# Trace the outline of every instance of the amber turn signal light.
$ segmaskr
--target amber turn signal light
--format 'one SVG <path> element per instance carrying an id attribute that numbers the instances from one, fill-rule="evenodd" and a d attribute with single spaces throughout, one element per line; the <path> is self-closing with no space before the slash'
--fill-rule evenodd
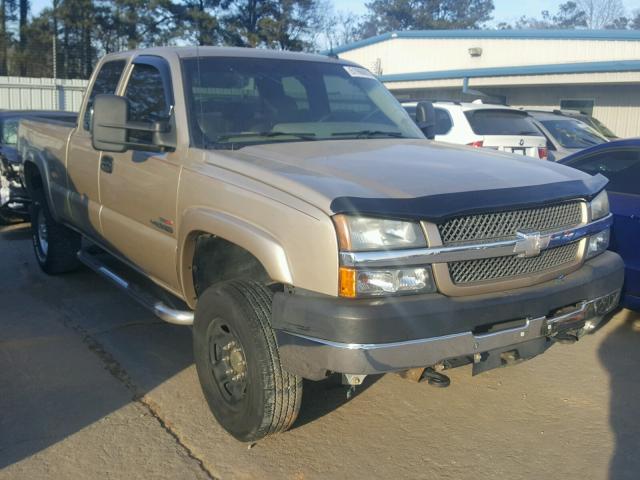
<path id="1" fill-rule="evenodd" d="M 350 268 L 344 267 L 340 267 L 339 272 L 339 295 L 342 297 L 352 298 L 356 297 L 356 270 Z"/>

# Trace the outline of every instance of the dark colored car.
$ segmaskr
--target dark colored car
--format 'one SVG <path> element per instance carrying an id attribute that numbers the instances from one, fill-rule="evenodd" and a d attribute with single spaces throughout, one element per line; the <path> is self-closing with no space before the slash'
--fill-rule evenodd
<path id="1" fill-rule="evenodd" d="M 18 111 L 12 110 L 0 111 L 0 224 L 10 223 L 16 219 L 25 219 L 28 215 L 29 198 L 21 180 L 22 162 L 16 147 L 19 123 L 22 118 L 38 118 L 56 121 L 75 122 L 78 114 L 72 112 L 27 110 Z"/>
<path id="2" fill-rule="evenodd" d="M 567 157 L 559 162 L 591 174 L 601 173 L 611 180 L 607 187 L 611 211 L 614 216 L 610 249 L 620 254 L 625 263 L 625 287 L 622 304 L 631 309 L 640 310 L 640 137 L 601 144 Z"/>

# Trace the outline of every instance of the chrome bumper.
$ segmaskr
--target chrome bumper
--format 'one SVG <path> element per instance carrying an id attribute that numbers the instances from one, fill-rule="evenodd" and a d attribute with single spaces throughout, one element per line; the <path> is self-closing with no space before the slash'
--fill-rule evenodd
<path id="1" fill-rule="evenodd" d="M 617 306 L 621 290 L 616 290 L 608 294 L 577 304 L 571 309 L 565 309 L 556 315 L 525 319 L 524 325 L 496 332 L 476 335 L 472 331 L 438 337 L 400 342 L 376 344 L 339 343 L 292 333 L 280 330 L 276 332 L 281 360 L 289 371 L 306 377 L 305 373 L 318 371 L 319 367 L 327 371 L 349 374 L 375 374 L 435 365 L 444 360 L 502 349 L 541 337 L 551 338 L 566 331 L 575 331 L 581 334 L 594 329 L 600 322 L 603 316 Z"/>

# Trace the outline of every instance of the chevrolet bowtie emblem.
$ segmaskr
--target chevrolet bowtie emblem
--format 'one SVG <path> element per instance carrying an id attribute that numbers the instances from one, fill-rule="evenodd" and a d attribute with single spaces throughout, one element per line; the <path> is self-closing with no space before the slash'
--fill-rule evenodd
<path id="1" fill-rule="evenodd" d="M 548 236 L 543 236 L 538 232 L 524 233 L 526 232 L 516 232 L 517 239 L 514 248 L 514 253 L 521 257 L 531 257 L 539 255 L 542 249 L 544 249 L 548 246 L 550 239 Z"/>

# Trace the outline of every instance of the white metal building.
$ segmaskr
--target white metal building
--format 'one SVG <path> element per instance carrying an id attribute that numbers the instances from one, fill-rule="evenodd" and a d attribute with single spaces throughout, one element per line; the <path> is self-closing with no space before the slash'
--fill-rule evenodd
<path id="1" fill-rule="evenodd" d="M 592 114 L 621 137 L 640 136 L 640 31 L 592 30 L 436 30 L 432 31 L 409 31 L 388 33 L 334 49 L 338 56 L 361 64 L 377 74 L 390 90 L 399 98 L 451 100 L 477 98 L 477 91 L 499 98 L 514 106 L 532 108 L 564 108 L 581 110 Z"/>

